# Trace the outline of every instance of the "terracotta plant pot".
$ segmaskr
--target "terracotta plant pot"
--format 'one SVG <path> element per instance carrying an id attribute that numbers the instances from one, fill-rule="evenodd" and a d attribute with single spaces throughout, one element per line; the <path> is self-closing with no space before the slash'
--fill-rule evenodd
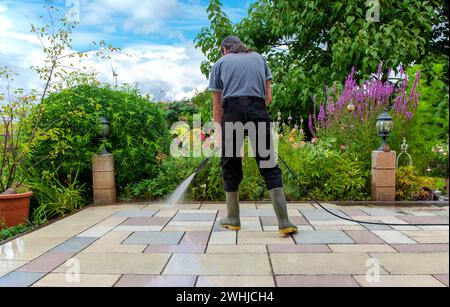
<path id="1" fill-rule="evenodd" d="M 24 223 L 28 220 L 30 203 L 30 198 L 33 194 L 33 192 L 27 192 L 29 193 L 15 194 L 0 194 L 0 221 L 3 221 L 9 227 L 16 226 L 20 224 Z M 0 222 L 0 229 L 2 228 L 1 224 L 4 224 Z"/>

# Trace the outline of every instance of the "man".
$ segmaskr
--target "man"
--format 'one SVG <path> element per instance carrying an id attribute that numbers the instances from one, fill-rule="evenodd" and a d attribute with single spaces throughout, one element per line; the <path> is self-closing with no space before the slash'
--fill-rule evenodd
<path id="1" fill-rule="evenodd" d="M 209 89 L 213 92 L 213 108 L 214 120 L 222 126 L 221 142 L 222 146 L 222 156 L 221 160 L 222 174 L 224 183 L 223 187 L 226 194 L 227 216 L 219 221 L 221 226 L 232 230 L 240 230 L 241 226 L 239 214 L 239 197 L 238 192 L 240 183 L 243 177 L 242 162 L 240 155 L 240 150 L 243 144 L 243 135 L 233 129 L 242 124 L 247 128 L 253 124 L 256 129 L 252 129 L 252 133 L 246 130 L 261 174 L 264 178 L 266 186 L 269 191 L 278 223 L 279 233 L 284 234 L 296 233 L 298 228 L 289 221 L 285 197 L 282 182 L 282 172 L 275 161 L 270 128 L 270 121 L 266 107 L 271 103 L 271 72 L 264 58 L 259 54 L 250 50 L 236 36 L 227 36 L 221 45 L 222 58 L 214 65 L 211 72 Z M 265 150 L 260 150 L 261 144 L 270 145 L 269 155 L 264 154 Z M 275 162 L 270 164 L 270 159 Z M 258 129 L 261 125 L 264 129 Z"/>

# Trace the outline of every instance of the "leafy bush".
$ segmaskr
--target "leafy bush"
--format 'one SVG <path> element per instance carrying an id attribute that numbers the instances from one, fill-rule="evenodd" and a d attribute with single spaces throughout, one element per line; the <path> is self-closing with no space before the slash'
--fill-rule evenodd
<path id="1" fill-rule="evenodd" d="M 85 190 L 82 184 L 80 185 L 77 179 L 77 175 L 73 176 L 68 174 L 66 182 L 62 183 L 58 180 L 54 173 L 44 172 L 44 174 L 41 178 L 37 174 L 27 182 L 27 186 L 33 191 L 33 203 L 31 207 L 32 224 L 40 224 L 44 223 L 49 219 L 62 216 L 82 207 L 86 204 L 86 200 Z"/>
<path id="2" fill-rule="evenodd" d="M 415 200 L 430 200 L 432 196 L 432 191 L 437 190 L 442 190 L 445 184 L 438 178 L 419 176 L 417 168 L 409 166 L 404 166 L 397 169 L 396 180 L 396 200 L 404 200 L 408 201 Z"/>
<path id="3" fill-rule="evenodd" d="M 368 199 L 368 185 L 370 178 L 370 172 L 366 161 L 360 161 L 357 155 L 351 152 L 341 151 L 334 150 L 336 139 L 319 139 L 316 144 L 310 143 L 305 143 L 299 147 L 294 146 L 286 141 L 280 142 L 279 154 L 286 162 L 292 170 L 296 173 L 301 184 L 317 198 L 323 200 L 364 200 Z M 286 194 L 288 199 L 308 199 L 309 197 L 303 193 L 298 181 L 288 172 L 284 170 L 284 180 L 286 187 Z"/>
<path id="4" fill-rule="evenodd" d="M 425 70 L 418 88 L 421 94 L 417 110 L 411 122 L 406 128 L 406 135 L 409 146 L 408 150 L 412 156 L 415 165 L 421 174 L 425 174 L 425 170 L 430 166 L 434 172 L 434 166 L 436 155 L 432 150 L 438 143 L 448 143 L 449 119 L 449 92 L 448 81 L 445 74 L 445 63 L 433 63 L 430 69 Z M 412 75 L 423 66 L 416 65 L 408 70 L 408 75 Z M 439 172 L 435 172 L 432 175 L 439 175 Z M 448 163 L 448 155 L 447 157 L 447 165 Z"/>
<path id="5" fill-rule="evenodd" d="M 370 166 L 360 160 L 352 153 L 333 150 L 335 140 L 320 140 L 317 144 L 305 143 L 299 147 L 289 141 L 289 135 L 284 135 L 279 141 L 279 154 L 298 175 L 302 184 L 317 197 L 323 200 L 368 200 L 368 184 L 370 180 Z M 156 177 L 127 187 L 125 195 L 132 199 L 142 199 L 151 200 L 164 197 L 175 190 L 178 184 L 190 175 L 201 162 L 203 158 L 170 158 L 161 165 L 161 173 Z M 218 158 L 212 158 L 209 164 L 195 177 L 189 188 L 186 196 L 186 200 L 206 200 L 211 201 L 224 200 L 225 196 L 222 187 L 223 182 Z M 268 198 L 268 193 L 254 158 L 246 156 L 243 160 L 244 177 L 240 187 L 240 199 L 245 200 L 260 200 Z M 284 173 L 283 177 L 287 198 L 291 200 L 310 199 L 303 192 L 297 181 L 280 165 Z"/>
<path id="6" fill-rule="evenodd" d="M 50 127 L 55 131 L 50 140 L 44 140 L 37 143 L 29 158 L 30 165 L 34 165 L 40 174 L 46 171 L 55 170 L 59 182 L 64 182 L 69 174 L 78 170 L 80 183 L 85 184 L 86 190 L 92 186 L 92 155 L 99 153 L 100 144 L 97 129 L 101 115 L 111 122 L 111 131 L 106 144 L 107 149 L 115 155 L 116 184 L 120 192 L 128 184 L 152 178 L 158 175 L 158 159 L 168 148 L 168 130 L 161 110 L 145 98 L 139 95 L 135 89 L 128 88 L 114 89 L 106 86 L 100 87 L 94 84 L 85 84 L 50 95 L 44 102 L 44 110 L 41 115 L 41 125 L 43 129 Z"/>

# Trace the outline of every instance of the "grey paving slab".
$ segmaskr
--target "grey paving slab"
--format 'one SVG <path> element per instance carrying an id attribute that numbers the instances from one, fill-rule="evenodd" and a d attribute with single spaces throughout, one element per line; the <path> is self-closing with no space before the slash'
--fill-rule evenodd
<path id="1" fill-rule="evenodd" d="M 329 231 L 301 231 L 293 235 L 294 240 L 298 244 L 350 244 L 355 242 L 346 234 L 342 231 Z"/>
<path id="2" fill-rule="evenodd" d="M 62 252 L 78 252 L 82 250 L 98 239 L 97 237 L 74 237 L 64 242 L 55 248 L 53 251 Z"/>
<path id="3" fill-rule="evenodd" d="M 401 216 L 405 215 L 405 214 L 401 212 L 401 210 L 378 208 L 362 208 L 361 210 L 366 213 L 372 216 Z"/>
<path id="4" fill-rule="evenodd" d="M 152 244 L 165 245 L 175 245 L 179 243 L 185 232 L 172 232 L 166 231 L 168 232 L 135 232 L 123 242 L 123 244 L 138 245 Z"/>
<path id="5" fill-rule="evenodd" d="M 174 221 L 212 221 L 216 218 L 216 214 L 214 213 L 179 213 L 171 220 Z"/>
<path id="6" fill-rule="evenodd" d="M 159 210 L 122 210 L 117 212 L 112 216 L 121 217 L 151 217 L 155 215 L 158 211 Z"/>
<path id="7" fill-rule="evenodd" d="M 339 218 L 323 210 L 319 209 L 299 209 L 301 213 L 307 220 L 312 221 L 333 221 L 340 220 Z M 346 214 L 339 210 L 333 209 L 329 210 L 337 215 L 342 216 L 348 218 Z"/>
<path id="8" fill-rule="evenodd" d="M 16 271 L 10 273 L 4 277 L 0 278 L 0 287 L 26 287 L 30 286 L 43 277 L 47 273 L 25 272 L 20 272 Z"/>
<path id="9" fill-rule="evenodd" d="M 363 222 L 362 226 L 371 231 L 382 230 L 393 230 L 393 228 L 389 226 L 385 225 L 378 225 L 364 224 Z M 380 221 L 376 221 L 374 222 L 378 222 Z"/>
<path id="10" fill-rule="evenodd" d="M 240 212 L 240 216 L 243 217 L 266 216 L 275 216 L 275 213 L 273 209 L 241 209 Z"/>

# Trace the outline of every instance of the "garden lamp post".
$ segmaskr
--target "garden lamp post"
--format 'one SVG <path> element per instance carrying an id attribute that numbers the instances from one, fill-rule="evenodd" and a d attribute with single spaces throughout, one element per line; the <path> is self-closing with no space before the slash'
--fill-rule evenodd
<path id="1" fill-rule="evenodd" d="M 110 123 L 107 119 L 102 116 L 100 118 L 100 123 L 98 127 L 98 135 L 100 136 L 100 140 L 102 143 L 102 149 L 101 153 L 102 155 L 110 153 L 106 150 L 106 148 L 105 143 L 110 133 Z"/>
<path id="2" fill-rule="evenodd" d="M 386 110 L 384 110 L 384 111 L 377 119 L 376 125 L 377 131 L 379 135 L 382 139 L 382 143 L 379 149 L 377 150 L 382 151 L 390 151 L 387 143 L 387 139 L 392 131 L 393 129 L 393 121 L 392 117 L 388 114 Z"/>
<path id="3" fill-rule="evenodd" d="M 106 141 L 110 133 L 110 122 L 105 117 L 101 116 L 99 119 L 99 123 L 97 127 L 97 133 L 101 142 L 102 149 L 100 154 L 93 157 L 92 174 L 93 172 L 93 192 L 94 204 L 110 204 L 116 202 L 115 170 L 114 165 L 114 156 L 106 150 Z"/>

